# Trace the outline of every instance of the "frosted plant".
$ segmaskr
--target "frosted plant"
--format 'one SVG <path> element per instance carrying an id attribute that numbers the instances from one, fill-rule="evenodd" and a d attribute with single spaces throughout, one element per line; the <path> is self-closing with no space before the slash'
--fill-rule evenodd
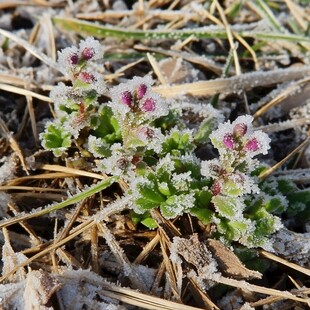
<path id="1" fill-rule="evenodd" d="M 71 80 L 71 87 L 61 83 L 50 93 L 55 106 L 55 120 L 46 124 L 45 132 L 41 134 L 43 148 L 53 151 L 55 156 L 69 156 L 74 151 L 86 160 L 90 159 L 95 170 L 110 175 L 120 177 L 128 183 L 128 189 L 124 194 L 130 208 L 133 221 L 137 224 L 141 223 L 150 228 L 157 228 L 157 223 L 152 217 L 152 209 L 158 209 L 164 218 L 171 219 L 189 214 L 211 227 L 211 235 L 228 243 L 234 241 L 241 243 L 248 247 L 271 247 L 268 243 L 269 235 L 278 230 L 282 225 L 278 214 L 300 211 L 293 202 L 299 189 L 281 180 L 274 181 L 275 193 L 268 182 L 260 183 L 257 176 L 261 170 L 260 163 L 256 156 L 267 154 L 270 140 L 266 134 L 259 130 L 255 130 L 252 125 L 253 118 L 249 115 L 241 116 L 232 122 L 221 123 L 223 116 L 210 105 L 201 105 L 187 113 L 183 113 L 184 105 L 171 104 L 152 91 L 152 80 L 150 76 L 136 77 L 129 81 L 108 89 L 110 101 L 100 102 L 99 97 L 106 91 L 102 76 L 93 69 L 97 61 L 101 61 L 103 54 L 101 45 L 91 37 L 80 43 L 79 47 L 68 48 L 59 53 L 59 63 L 67 77 Z M 197 157 L 195 151 L 210 141 L 219 154 L 216 158 L 204 161 Z M 303 206 L 308 203 L 301 192 L 298 205 Z M 198 121 L 194 124 L 189 122 L 189 114 L 195 114 Z M 295 211 L 290 208 L 290 204 L 295 205 Z M 283 188 L 291 188 L 287 192 Z"/>
<path id="2" fill-rule="evenodd" d="M 75 47 L 66 48 L 58 53 L 58 62 L 60 67 L 68 78 L 72 81 L 72 86 L 67 86 L 63 83 L 59 83 L 51 92 L 50 96 L 54 103 L 55 111 L 57 118 L 55 122 L 47 124 L 45 132 L 41 134 L 43 145 L 46 149 L 52 150 L 55 156 L 61 156 L 71 146 L 73 139 L 77 139 L 84 128 L 91 126 L 92 118 L 98 107 L 98 97 L 103 94 L 105 90 L 105 86 L 102 75 L 92 70 L 92 62 L 102 58 L 103 54 L 103 49 L 99 42 L 90 37 L 80 43 L 79 48 Z"/>

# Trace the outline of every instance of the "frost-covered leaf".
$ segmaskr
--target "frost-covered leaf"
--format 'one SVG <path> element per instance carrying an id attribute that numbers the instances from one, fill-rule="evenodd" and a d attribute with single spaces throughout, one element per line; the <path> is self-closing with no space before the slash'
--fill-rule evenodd
<path id="1" fill-rule="evenodd" d="M 218 272 L 218 266 L 210 251 L 204 243 L 199 240 L 197 234 L 192 234 L 189 239 L 177 237 L 174 236 L 170 251 L 171 252 L 170 257 L 172 261 L 176 262 L 180 262 L 180 256 L 188 263 L 194 266 L 197 272 L 197 275 L 200 281 L 213 278 Z"/>
<path id="2" fill-rule="evenodd" d="M 176 156 L 183 155 L 194 150 L 195 146 L 192 141 L 193 139 L 190 131 L 185 131 L 183 132 L 176 129 L 173 129 L 171 133 L 165 140 L 162 145 L 162 154 L 165 155 L 169 153 Z"/>
<path id="3" fill-rule="evenodd" d="M 57 156 L 61 156 L 71 145 L 71 134 L 64 129 L 61 125 L 57 125 L 53 123 L 50 123 L 46 128 L 45 132 L 41 135 L 43 147 L 49 150 L 53 151 L 54 155 Z"/>
<path id="4" fill-rule="evenodd" d="M 205 143 L 209 141 L 209 137 L 211 133 L 214 129 L 215 124 L 216 126 L 217 120 L 212 118 L 202 122 L 195 136 L 194 137 L 194 141 L 197 143 L 201 143 L 201 144 Z"/>
<path id="5" fill-rule="evenodd" d="M 271 197 L 266 203 L 266 210 L 268 210 L 268 212 L 275 214 L 280 214 L 284 212 L 286 210 L 287 206 L 283 204 L 283 199 L 280 199 L 283 197 Z"/>
<path id="6" fill-rule="evenodd" d="M 105 105 L 99 110 L 98 115 L 94 115 L 92 121 L 92 126 L 94 129 L 93 133 L 96 137 L 104 139 L 107 143 L 112 144 L 121 140 L 121 133 L 120 126 L 117 120 L 113 114 L 111 108 L 106 105 Z"/>
<path id="7" fill-rule="evenodd" d="M 154 184 L 140 184 L 142 185 L 138 186 L 139 192 L 140 194 L 143 198 L 156 203 L 160 203 L 165 201 L 166 199 L 158 190 L 155 186 Z"/>
<path id="8" fill-rule="evenodd" d="M 250 230 L 250 222 L 246 220 L 241 218 L 238 220 L 231 220 L 223 218 L 221 218 L 219 223 L 217 223 L 217 228 L 219 233 L 224 236 L 225 240 L 232 241 L 240 241 L 241 238 L 248 235 Z M 250 246 L 250 242 L 246 245 Z"/>
<path id="9" fill-rule="evenodd" d="M 214 203 L 216 209 L 222 217 L 223 216 L 229 218 L 234 218 L 236 214 L 236 208 L 237 208 L 239 204 L 238 202 L 239 198 L 235 197 L 231 197 L 227 196 L 217 195 L 212 198 L 212 202 Z M 241 211 L 239 210 L 238 210 L 239 212 Z"/>
<path id="10" fill-rule="evenodd" d="M 250 270 L 244 266 L 236 255 L 220 241 L 213 239 L 208 239 L 207 242 L 208 249 L 212 252 L 213 256 L 217 262 L 220 270 L 225 276 L 231 277 L 237 279 L 245 279 L 260 278 L 263 276 L 259 272 Z"/>
<path id="11" fill-rule="evenodd" d="M 4 276 L 9 273 L 20 264 L 26 260 L 27 260 L 27 258 L 24 254 L 17 252 L 15 252 L 10 243 L 10 241 L 7 234 L 4 234 L 4 239 L 5 241 L 3 246 L 2 247 L 2 263 L 3 261 L 2 273 Z M 10 275 L 8 278 L 11 282 L 14 282 L 21 281 L 26 277 L 26 273 L 23 267 L 20 267 L 15 273 Z"/>
<path id="12" fill-rule="evenodd" d="M 135 204 L 139 209 L 147 211 L 148 210 L 155 208 L 159 206 L 159 202 L 150 200 L 142 197 L 135 200 Z"/>
<path id="13" fill-rule="evenodd" d="M 54 277 L 50 274 L 41 270 L 37 271 L 33 271 L 28 274 L 26 280 L 24 293 L 25 309 L 30 309 L 51 310 L 54 308 L 46 306 L 51 297 L 55 292 L 59 290 L 62 284 L 58 279 Z"/>
<path id="14" fill-rule="evenodd" d="M 213 211 L 212 211 L 206 207 L 193 207 L 192 209 L 191 207 L 190 214 L 191 214 L 196 217 L 206 225 L 212 222 L 212 218 L 214 214 Z"/>

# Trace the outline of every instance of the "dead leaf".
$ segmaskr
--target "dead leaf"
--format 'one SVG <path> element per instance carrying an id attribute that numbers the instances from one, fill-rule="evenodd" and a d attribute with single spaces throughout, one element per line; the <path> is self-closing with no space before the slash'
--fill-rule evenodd
<path id="1" fill-rule="evenodd" d="M 30 272 L 27 276 L 25 288 L 24 292 L 25 310 L 41 310 L 54 309 L 50 307 L 46 307 L 46 305 L 53 294 L 61 287 L 61 283 L 54 277 L 50 274 L 41 270 L 37 270 L 39 271 L 34 271 Z"/>
<path id="2" fill-rule="evenodd" d="M 217 262 L 220 270 L 225 276 L 231 277 L 235 279 L 252 279 L 254 278 L 259 279 L 263 276 L 259 272 L 247 269 L 242 263 L 236 255 L 222 243 L 220 241 L 213 239 L 208 239 L 207 242 L 208 249 L 212 252 L 213 256 Z"/>

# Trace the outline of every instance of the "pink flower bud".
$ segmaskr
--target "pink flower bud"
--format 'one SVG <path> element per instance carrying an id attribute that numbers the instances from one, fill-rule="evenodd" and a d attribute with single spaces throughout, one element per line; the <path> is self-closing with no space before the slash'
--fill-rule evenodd
<path id="1" fill-rule="evenodd" d="M 233 135 L 229 133 L 225 134 L 225 135 L 223 139 L 223 144 L 229 149 L 233 149 L 234 147 L 234 142 Z"/>
<path id="2" fill-rule="evenodd" d="M 258 150 L 259 148 L 259 143 L 256 138 L 254 138 L 248 141 L 247 142 L 245 145 L 245 149 L 249 151 L 253 151 L 254 152 Z"/>
<path id="3" fill-rule="evenodd" d="M 220 183 L 216 180 L 215 180 L 211 188 L 212 194 L 215 196 L 219 194 L 221 190 L 221 188 Z"/>
<path id="4" fill-rule="evenodd" d="M 142 106 L 142 110 L 145 112 L 151 112 L 155 110 L 156 106 L 154 99 L 150 98 L 147 98 L 144 102 Z"/>
<path id="5" fill-rule="evenodd" d="M 92 58 L 93 58 L 93 57 L 95 53 L 93 48 L 84 48 L 84 49 L 81 54 L 83 58 L 83 59 L 88 60 Z"/>
<path id="6" fill-rule="evenodd" d="M 69 61 L 71 65 L 75 65 L 77 64 L 79 59 L 77 54 L 75 53 L 71 54 L 69 57 Z"/>
<path id="7" fill-rule="evenodd" d="M 137 97 L 139 100 L 143 98 L 147 90 L 147 86 L 145 84 L 141 84 L 138 86 L 137 93 Z"/>
<path id="8" fill-rule="evenodd" d="M 125 91 L 121 93 L 121 101 L 123 104 L 129 106 L 127 107 L 131 107 L 132 103 L 132 98 L 133 100 L 131 92 L 127 91 Z"/>
<path id="9" fill-rule="evenodd" d="M 243 123 L 239 123 L 237 124 L 236 124 L 233 130 L 233 132 L 234 136 L 238 137 L 242 137 L 246 134 L 247 130 L 247 125 Z"/>
<path id="10" fill-rule="evenodd" d="M 79 76 L 83 82 L 90 84 L 91 83 L 95 80 L 95 78 L 93 74 L 86 72 L 81 72 Z"/>

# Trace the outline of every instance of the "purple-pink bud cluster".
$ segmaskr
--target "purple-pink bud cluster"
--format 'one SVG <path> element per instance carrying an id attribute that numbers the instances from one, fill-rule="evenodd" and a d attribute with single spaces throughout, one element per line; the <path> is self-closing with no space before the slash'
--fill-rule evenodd
<path id="1" fill-rule="evenodd" d="M 150 97 L 145 98 L 147 91 L 148 87 L 145 84 L 141 83 L 136 89 L 132 91 L 126 90 L 121 93 L 120 98 L 120 102 L 130 108 L 132 108 L 136 111 L 149 112 L 153 112 L 156 108 L 156 103 L 154 99 Z"/>
<path id="2" fill-rule="evenodd" d="M 243 145 L 243 150 L 251 152 L 256 152 L 260 147 L 259 141 L 255 138 L 251 138 L 251 136 L 247 137 L 246 135 L 248 131 L 248 126 L 244 123 L 237 123 L 232 129 L 232 133 L 228 132 L 224 134 L 222 141 L 222 142 L 227 149 L 232 150 L 236 148 L 237 146 L 239 150 L 240 144 Z"/>

